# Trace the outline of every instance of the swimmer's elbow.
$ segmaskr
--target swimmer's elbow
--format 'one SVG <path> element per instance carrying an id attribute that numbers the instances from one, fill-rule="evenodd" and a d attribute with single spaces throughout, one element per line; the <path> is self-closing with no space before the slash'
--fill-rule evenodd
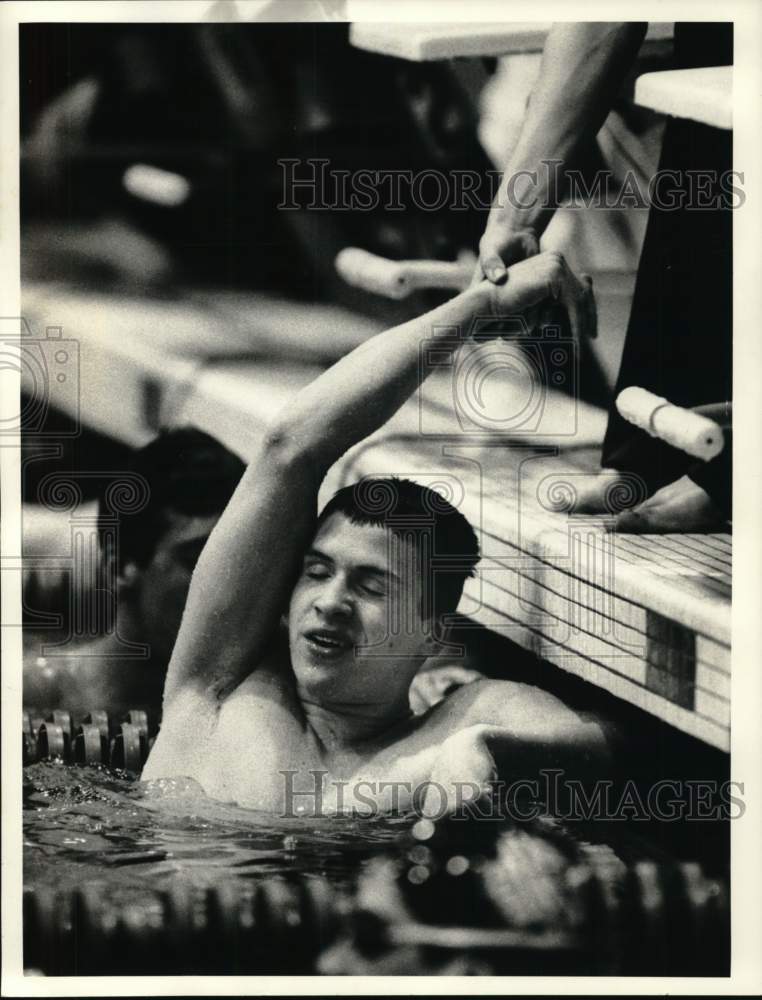
<path id="1" fill-rule="evenodd" d="M 493 740 L 512 742 L 516 746 L 545 746 L 602 767 L 613 761 L 612 741 L 610 728 L 606 721 L 596 715 L 578 713 L 551 693 L 526 684 L 488 679 L 469 685 L 472 701 L 469 713 L 469 721 L 480 724 L 487 730 L 494 728 Z"/>
<path id="2" fill-rule="evenodd" d="M 592 721 L 582 724 L 578 736 L 577 745 L 584 758 L 590 763 L 605 769 L 613 768 L 614 758 L 613 750 L 603 726 L 597 722 Z"/>
<path id="3" fill-rule="evenodd" d="M 267 469 L 283 477 L 314 478 L 315 458 L 314 449 L 303 427 L 299 427 L 286 417 L 277 419 L 270 424 L 264 434 L 261 445 L 260 456 L 256 464 L 258 474 Z"/>

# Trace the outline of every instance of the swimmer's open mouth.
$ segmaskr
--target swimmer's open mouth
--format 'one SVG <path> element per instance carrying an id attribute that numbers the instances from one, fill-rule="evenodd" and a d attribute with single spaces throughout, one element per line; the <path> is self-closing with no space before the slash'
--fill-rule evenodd
<path id="1" fill-rule="evenodd" d="M 353 641 L 343 632 L 327 629 L 316 629 L 303 633 L 308 645 L 314 651 L 322 656 L 329 655 L 339 655 L 354 647 Z"/>

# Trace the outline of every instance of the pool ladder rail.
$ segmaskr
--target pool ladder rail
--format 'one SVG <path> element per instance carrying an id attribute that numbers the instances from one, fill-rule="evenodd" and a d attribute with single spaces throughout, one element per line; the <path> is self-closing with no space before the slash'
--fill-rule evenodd
<path id="1" fill-rule="evenodd" d="M 150 729 L 148 713 L 141 709 L 130 709 L 120 721 L 104 710 L 92 710 L 76 722 L 72 713 L 64 709 L 48 710 L 24 710 L 22 716 L 22 752 L 24 765 L 44 760 L 61 760 L 66 763 L 89 764 L 102 764 L 137 774 L 142 770 L 155 738 L 155 732 Z"/>

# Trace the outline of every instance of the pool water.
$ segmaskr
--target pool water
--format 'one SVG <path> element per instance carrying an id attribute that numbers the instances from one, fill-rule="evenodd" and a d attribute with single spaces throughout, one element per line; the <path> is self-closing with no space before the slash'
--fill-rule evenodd
<path id="1" fill-rule="evenodd" d="M 211 799 L 191 780 L 174 780 L 143 784 L 126 775 L 100 767 L 71 767 L 58 762 L 41 762 L 24 768 L 24 886 L 70 891 L 80 886 L 83 880 L 104 880 L 112 894 L 122 891 L 132 895 L 142 885 L 152 890 L 172 887 L 179 879 L 198 887 L 217 886 L 223 879 L 257 879 L 279 875 L 320 875 L 343 887 L 349 887 L 367 860 L 388 848 L 412 822 L 403 818 L 375 818 L 279 819 Z"/>
<path id="2" fill-rule="evenodd" d="M 437 823 L 422 841 L 416 816 L 278 818 L 209 798 L 194 780 L 176 779 L 142 783 L 126 773 L 99 765 L 77 766 L 46 760 L 24 768 L 23 809 L 26 966 L 58 974 L 207 972 L 423 971 L 450 967 L 451 942 L 478 926 L 484 931 L 518 933 L 521 943 L 499 953 L 508 965 L 494 964 L 494 949 L 485 968 L 542 972 L 556 956 L 560 969 L 587 970 L 594 958 L 603 973 L 619 970 L 632 940 L 646 943 L 627 960 L 635 971 L 660 947 L 659 972 L 670 973 L 676 954 L 685 965 L 698 948 L 712 957 L 712 974 L 719 966 L 710 941 L 724 930 L 724 914 L 706 919 L 717 887 L 692 873 L 677 894 L 662 891 L 674 882 L 673 861 L 658 845 L 631 834 L 624 824 L 572 826 L 546 816 L 530 824 L 449 821 Z M 570 893 L 569 874 L 594 870 L 599 900 L 586 916 L 579 887 Z M 359 945 L 353 938 L 365 912 L 377 920 Z M 642 861 L 651 866 L 642 885 L 631 874 Z M 599 948 L 593 942 L 616 923 L 615 935 Z M 319 967 L 331 954 L 339 956 L 337 968 Z M 432 928 L 437 946 L 419 944 L 430 932 Z M 655 911 L 648 901 L 654 892 L 663 898 Z M 406 955 L 404 966 L 382 964 Z M 698 893 L 706 898 L 698 904 L 687 901 Z M 558 934 L 575 939 L 561 947 Z M 428 967 L 433 953 L 444 957 Z"/>

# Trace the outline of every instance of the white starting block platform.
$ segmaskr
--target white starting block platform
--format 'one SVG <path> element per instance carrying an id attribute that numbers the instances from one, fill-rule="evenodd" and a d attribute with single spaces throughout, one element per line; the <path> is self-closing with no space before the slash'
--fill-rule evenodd
<path id="1" fill-rule="evenodd" d="M 352 22 L 350 29 L 350 41 L 356 48 L 417 62 L 464 57 L 493 57 L 541 52 L 552 22 L 430 22 L 421 23 L 394 23 Z M 651 55 L 666 51 L 671 44 L 674 31 L 674 22 L 654 22 L 649 24 L 642 54 Z"/>
<path id="2" fill-rule="evenodd" d="M 732 129 L 733 66 L 719 66 L 646 73 L 638 78 L 635 85 L 634 102 L 663 114 L 692 120 L 723 129 Z"/>

